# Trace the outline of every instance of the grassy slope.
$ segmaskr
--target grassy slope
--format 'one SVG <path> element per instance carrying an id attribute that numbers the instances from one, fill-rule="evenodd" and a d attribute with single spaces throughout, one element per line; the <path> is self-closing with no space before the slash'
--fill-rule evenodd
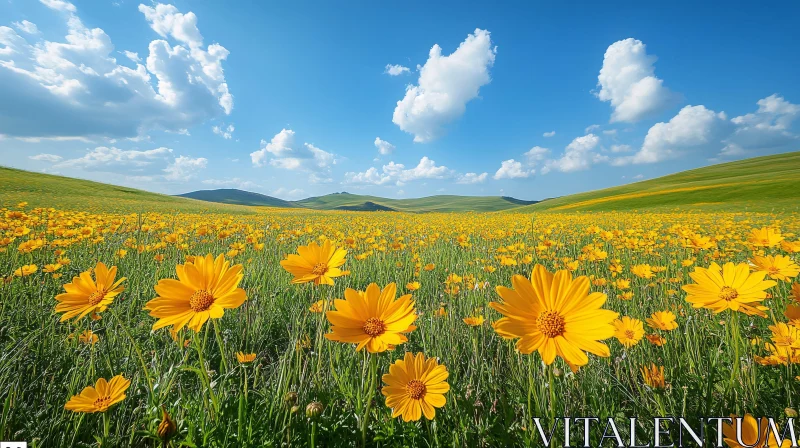
<path id="1" fill-rule="evenodd" d="M 196 213 L 210 210 L 231 213 L 250 213 L 253 209 L 246 207 L 213 203 L 165 195 L 124 187 L 65 177 L 32 172 L 4 167 L 0 167 L 0 207 L 11 207 L 20 202 L 28 202 L 30 207 L 50 207 L 54 208 L 108 212 L 146 212 L 151 211 Z"/>
<path id="2" fill-rule="evenodd" d="M 414 212 L 479 211 L 498 211 L 510 209 L 519 206 L 516 199 L 494 196 L 476 197 L 448 195 L 441 195 L 412 199 L 389 199 L 371 196 L 357 195 L 346 193 L 336 193 L 324 196 L 308 198 L 296 202 L 299 206 L 322 210 L 329 210 L 344 206 L 354 207 L 362 205 L 366 202 L 372 202 L 400 211 Z"/>
<path id="3" fill-rule="evenodd" d="M 265 195 L 236 189 L 217 189 L 213 190 L 201 190 L 183 194 L 177 196 L 205 201 L 220 203 L 242 205 L 293 208 L 298 206 L 291 202 Z"/>
<path id="4" fill-rule="evenodd" d="M 699 168 L 637 183 L 551 199 L 538 204 L 516 208 L 514 212 L 558 211 L 603 210 L 627 210 L 653 208 L 669 209 L 679 206 L 683 209 L 724 210 L 787 211 L 800 210 L 800 151 L 748 159 Z"/>

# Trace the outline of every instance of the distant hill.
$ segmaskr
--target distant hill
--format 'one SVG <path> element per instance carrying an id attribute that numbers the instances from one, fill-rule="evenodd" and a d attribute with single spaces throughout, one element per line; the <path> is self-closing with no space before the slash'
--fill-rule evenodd
<path id="1" fill-rule="evenodd" d="M 29 207 L 51 207 L 60 209 L 89 210 L 96 212 L 172 212 L 197 213 L 211 210 L 228 213 L 254 213 L 253 208 L 207 202 L 161 194 L 120 186 L 48 174 L 39 173 L 4 167 L 0 167 L 0 207 L 16 206 L 19 202 L 28 202 Z"/>
<path id="2" fill-rule="evenodd" d="M 298 206 L 292 202 L 257 193 L 235 189 L 216 189 L 214 190 L 203 190 L 195 191 L 179 195 L 177 196 L 188 198 L 211 202 L 252 206 L 262 206 L 292 208 Z"/>
<path id="3" fill-rule="evenodd" d="M 525 201 L 509 197 L 491 196 L 469 196 L 441 195 L 410 199 L 392 199 L 363 195 L 359 195 L 343 192 L 295 201 L 299 206 L 321 210 L 353 210 L 353 206 L 362 209 L 369 203 L 369 207 L 381 206 L 392 210 L 410 212 L 451 212 L 470 211 L 483 212 L 507 210 L 524 205 L 533 204 L 537 201 Z"/>
<path id="4" fill-rule="evenodd" d="M 356 211 L 395 211 L 397 210 L 369 201 L 359 205 L 345 205 L 336 207 L 335 210 Z"/>
<path id="5" fill-rule="evenodd" d="M 684 209 L 700 208 L 717 210 L 800 211 L 800 152 L 791 152 L 713 165 L 626 185 L 550 199 L 539 203 L 514 209 L 513 212 L 564 211 L 577 211 L 594 210 L 598 211 L 680 207 Z"/>

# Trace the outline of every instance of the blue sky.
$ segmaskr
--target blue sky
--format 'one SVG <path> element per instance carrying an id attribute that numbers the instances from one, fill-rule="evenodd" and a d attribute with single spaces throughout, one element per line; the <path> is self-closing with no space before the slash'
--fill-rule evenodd
<path id="1" fill-rule="evenodd" d="M 229 2 L 185 0 L 162 4 L 128 0 L 0 0 L 0 151 L 4 165 L 124 185 L 171 194 L 210 188 L 242 188 L 291 200 L 339 191 L 394 197 L 417 197 L 435 194 L 506 195 L 524 199 L 539 199 L 626 183 L 723 161 L 800 149 L 800 31 L 798 2 L 730 3 L 665 2 L 561 3 L 369 2 Z"/>

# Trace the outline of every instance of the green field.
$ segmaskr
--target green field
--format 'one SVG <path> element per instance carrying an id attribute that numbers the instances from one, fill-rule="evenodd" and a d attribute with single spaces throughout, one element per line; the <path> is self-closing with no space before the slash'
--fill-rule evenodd
<path id="1" fill-rule="evenodd" d="M 397 211 L 414 212 L 446 212 L 477 211 L 486 212 L 508 210 L 520 206 L 520 202 L 524 203 L 529 201 L 521 201 L 513 198 L 496 196 L 471 196 L 439 195 L 421 198 L 407 199 L 390 199 L 372 196 L 358 195 L 343 192 L 305 199 L 295 202 L 301 206 L 318 210 L 335 210 L 344 207 L 363 207 L 368 210 L 369 206 L 368 202 L 390 208 Z"/>
<path id="2" fill-rule="evenodd" d="M 60 176 L 26 171 L 12 168 L 0 167 L 0 206 L 14 206 L 20 202 L 26 202 L 33 207 L 55 207 L 61 209 L 102 211 L 106 212 L 123 211 L 133 212 L 144 211 L 198 213 L 209 211 L 216 211 L 224 213 L 252 213 L 252 209 L 248 207 L 213 203 L 149 192 L 131 188 Z"/>
<path id="3" fill-rule="evenodd" d="M 711 210 L 795 211 L 800 207 L 800 152 L 792 152 L 742 160 L 699 168 L 662 177 L 626 185 L 561 197 L 514 209 L 515 212 L 560 211 L 602 211 L 648 209 L 654 208 L 671 209 L 678 207 L 685 209 L 701 208 Z"/>

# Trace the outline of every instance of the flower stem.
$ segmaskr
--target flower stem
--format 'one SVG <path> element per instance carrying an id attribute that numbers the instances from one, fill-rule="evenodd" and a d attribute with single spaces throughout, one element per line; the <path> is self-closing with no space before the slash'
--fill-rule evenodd
<path id="1" fill-rule="evenodd" d="M 362 420 L 362 446 L 366 447 L 368 423 L 369 418 L 376 386 L 375 382 L 377 374 L 377 355 L 369 355 L 370 360 L 369 371 L 369 384 L 366 396 L 367 397 L 365 411 Z"/>
<path id="2" fill-rule="evenodd" d="M 213 405 L 213 417 L 215 417 L 219 409 L 218 402 L 211 386 L 211 381 L 207 371 L 203 354 L 206 338 L 208 334 L 208 330 L 206 330 L 202 345 L 200 344 L 198 335 L 195 332 L 194 340 L 198 354 L 199 362 L 199 368 L 203 382 L 207 389 Z"/>
<path id="3" fill-rule="evenodd" d="M 113 309 L 109 310 L 114 317 L 118 324 L 132 344 L 134 348 L 148 383 L 149 393 L 151 400 L 155 404 L 155 400 L 152 379 L 145 363 L 142 352 L 138 344 L 132 335 L 128 327 Z"/>
<path id="4" fill-rule="evenodd" d="M 222 374 L 227 373 L 228 369 L 224 347 L 220 333 L 217 321 L 216 319 L 212 319 L 216 339 L 220 352 L 222 364 Z"/>

